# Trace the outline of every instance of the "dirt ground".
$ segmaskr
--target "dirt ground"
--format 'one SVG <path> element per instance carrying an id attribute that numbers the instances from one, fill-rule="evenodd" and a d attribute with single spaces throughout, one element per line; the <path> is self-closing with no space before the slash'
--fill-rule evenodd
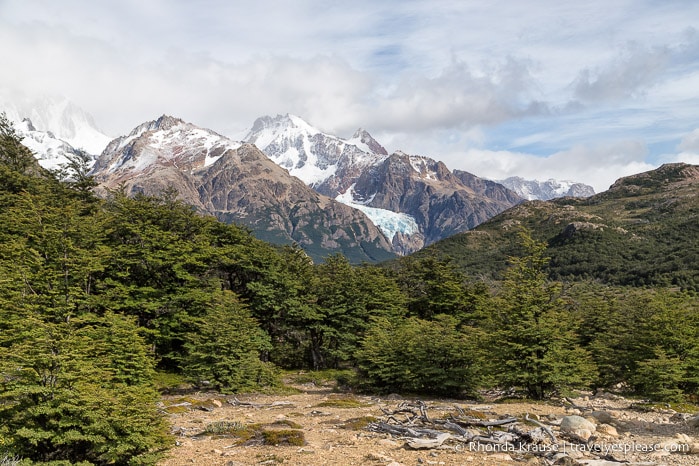
<path id="1" fill-rule="evenodd" d="M 475 451 L 465 448 L 463 443 L 447 441 L 439 449 L 414 450 L 406 446 L 405 439 L 366 430 L 367 421 L 387 419 L 381 408 L 393 411 L 404 398 L 395 395 L 383 398 L 333 393 L 331 386 L 297 385 L 302 393 L 289 395 L 247 395 L 234 397 L 210 393 L 164 397 L 162 409 L 168 414 L 177 442 L 160 466 L 205 465 L 343 465 L 455 465 L 492 466 L 514 464 L 552 464 L 555 459 L 525 452 Z M 682 441 L 699 442 L 699 428 L 689 426 L 686 421 L 687 415 L 668 409 L 642 410 L 632 409 L 630 401 L 612 396 L 576 398 L 573 402 L 581 411 L 563 403 L 471 403 L 460 400 L 423 400 L 433 417 L 458 414 L 456 406 L 471 413 L 480 411 L 485 419 L 496 419 L 506 415 L 522 418 L 527 414 L 551 425 L 551 429 L 556 431 L 556 420 L 570 414 L 582 414 L 598 424 L 598 433 L 589 441 L 611 446 L 612 450 L 604 453 L 581 450 L 570 454 L 576 462 L 558 459 L 558 464 L 587 464 L 609 466 L 614 464 L 699 465 L 699 454 L 676 453 L 664 446 Z M 260 430 L 302 433 L 303 439 L 297 438 L 289 445 L 282 436 L 280 445 L 263 445 Z M 610 417 L 605 425 L 588 415 L 593 411 L 606 411 Z"/>

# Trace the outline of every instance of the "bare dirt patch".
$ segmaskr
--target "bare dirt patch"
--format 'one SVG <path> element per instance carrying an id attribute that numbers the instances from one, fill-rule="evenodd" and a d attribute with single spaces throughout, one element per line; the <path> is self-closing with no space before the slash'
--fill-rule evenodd
<path id="1" fill-rule="evenodd" d="M 211 393 L 163 397 L 163 408 L 168 414 L 177 443 L 162 462 L 161 466 L 200 465 L 374 465 L 465 465 L 482 466 L 516 464 L 588 464 L 600 466 L 620 464 L 699 465 L 699 449 L 692 453 L 672 451 L 689 448 L 699 448 L 699 429 L 688 424 L 689 414 L 658 407 L 638 409 L 630 401 L 611 395 L 584 397 L 558 403 L 507 402 L 503 403 L 471 403 L 460 400 L 422 400 L 431 417 L 438 419 L 466 414 L 473 419 L 501 419 L 509 416 L 521 419 L 520 430 L 535 429 L 538 425 L 524 421 L 525 416 L 549 428 L 557 439 L 558 445 L 541 444 L 532 451 L 532 445 L 515 450 L 490 446 L 476 450 L 466 442 L 450 438 L 437 448 L 414 450 L 407 446 L 407 438 L 369 430 L 379 421 L 416 425 L 395 415 L 392 421 L 385 412 L 393 410 L 405 399 L 397 396 L 383 398 L 333 393 L 332 387 L 299 386 L 303 393 L 288 395 L 261 395 L 227 396 Z M 570 414 L 582 415 L 593 423 L 597 430 L 586 442 L 559 431 L 561 419 Z M 496 426 L 483 430 L 484 436 L 496 429 L 507 430 Z"/>

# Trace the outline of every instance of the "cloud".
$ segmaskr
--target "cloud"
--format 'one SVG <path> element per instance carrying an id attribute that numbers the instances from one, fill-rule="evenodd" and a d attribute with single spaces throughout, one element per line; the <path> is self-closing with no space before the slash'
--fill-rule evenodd
<path id="1" fill-rule="evenodd" d="M 359 126 L 365 127 L 390 149 L 401 149 L 442 159 L 455 168 L 483 167 L 503 177 L 511 174 L 582 179 L 598 188 L 633 169 L 649 166 L 675 147 L 687 157 L 698 150 L 687 132 L 687 122 L 699 121 L 699 35 L 692 21 L 699 16 L 699 2 L 647 2 L 619 1 L 559 2 L 550 0 L 474 2 L 405 0 L 344 2 L 244 0 L 234 2 L 166 0 L 104 2 L 35 0 L 0 0 L 0 61 L 7 72 L 0 74 L 0 86 L 21 89 L 27 94 L 63 94 L 94 115 L 99 125 L 110 135 L 124 134 L 141 122 L 168 113 L 228 135 L 238 133 L 263 114 L 296 113 L 323 130 L 347 137 Z M 609 162 L 613 174 L 608 176 L 595 168 Z"/>
<path id="2" fill-rule="evenodd" d="M 384 130 L 407 131 L 427 131 L 435 129 L 461 128 L 466 130 L 477 125 L 493 125 L 514 118 L 547 112 L 547 105 L 530 97 L 533 85 L 527 63 L 510 58 L 485 74 L 476 74 L 463 62 L 454 62 L 434 78 L 419 77 L 406 77 L 397 83 L 391 92 L 377 98 L 374 104 L 369 103 L 365 110 L 366 116 L 372 124 Z"/>
<path id="3" fill-rule="evenodd" d="M 544 157 L 518 152 L 475 149 L 468 150 L 465 154 L 453 153 L 446 157 L 448 166 L 468 171 L 492 179 L 503 179 L 516 174 L 527 179 L 547 180 L 551 178 L 577 181 L 592 185 L 596 192 L 603 192 L 618 178 L 652 169 L 653 165 L 644 161 L 648 150 L 641 141 L 628 140 L 596 145 L 580 145 Z"/>
<path id="4" fill-rule="evenodd" d="M 666 47 L 655 47 L 648 49 L 635 42 L 631 42 L 605 67 L 593 70 L 586 68 L 581 71 L 574 83 L 574 95 L 582 101 L 589 102 L 603 101 L 612 102 L 632 98 L 643 92 L 649 87 L 653 85 L 671 61 L 671 51 Z"/>
<path id="5" fill-rule="evenodd" d="M 683 138 L 681 142 L 678 147 L 678 150 L 690 153 L 699 154 L 699 127 L 693 131 L 685 136 Z"/>

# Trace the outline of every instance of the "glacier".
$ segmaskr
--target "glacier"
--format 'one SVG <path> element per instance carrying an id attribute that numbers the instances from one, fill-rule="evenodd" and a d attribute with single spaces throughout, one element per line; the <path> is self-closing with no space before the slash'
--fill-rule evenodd
<path id="1" fill-rule="evenodd" d="M 363 212 L 384 234 L 390 240 L 392 240 L 398 232 L 409 236 L 419 231 L 415 218 L 407 214 L 368 206 L 364 204 L 371 201 L 370 200 L 362 202 L 354 199 L 353 189 L 355 185 L 353 184 L 349 189 L 336 197 L 336 200 L 351 207 L 355 208 Z"/>

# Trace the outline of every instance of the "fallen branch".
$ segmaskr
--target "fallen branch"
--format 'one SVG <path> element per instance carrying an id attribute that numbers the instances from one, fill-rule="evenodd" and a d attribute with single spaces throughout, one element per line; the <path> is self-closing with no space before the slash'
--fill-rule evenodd
<path id="1" fill-rule="evenodd" d="M 529 417 L 529 413 L 525 413 L 525 420 L 529 422 L 533 423 L 542 429 L 551 439 L 553 443 L 553 444 L 557 444 L 558 442 L 556 437 L 552 430 L 547 426 L 535 419 Z"/>
<path id="2" fill-rule="evenodd" d="M 513 417 L 504 419 L 489 421 L 485 421 L 474 419 L 469 419 L 457 418 L 451 417 L 454 422 L 464 426 L 487 427 L 500 426 L 517 422 L 519 420 Z"/>
<path id="3" fill-rule="evenodd" d="M 430 439 L 415 438 L 408 441 L 407 444 L 410 448 L 417 449 L 431 449 L 440 447 L 443 443 L 451 437 L 451 435 L 447 433 L 441 433 L 436 438 Z"/>

